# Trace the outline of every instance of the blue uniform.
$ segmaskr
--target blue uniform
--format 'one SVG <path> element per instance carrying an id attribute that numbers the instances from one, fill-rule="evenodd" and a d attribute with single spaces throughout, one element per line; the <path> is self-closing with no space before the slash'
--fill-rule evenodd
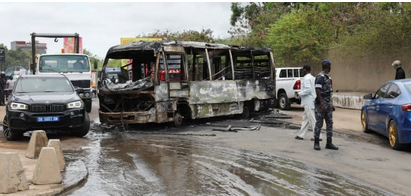
<path id="1" fill-rule="evenodd" d="M 316 121 L 314 133 L 315 138 L 319 138 L 320 133 L 323 126 L 323 122 L 325 118 L 326 126 L 326 132 L 327 138 L 331 138 L 333 133 L 333 124 L 332 111 L 333 107 L 331 98 L 332 90 L 332 82 L 331 77 L 329 77 L 326 73 L 322 72 L 316 76 L 315 84 L 315 88 L 320 90 L 320 96 L 321 96 L 326 108 L 325 114 L 322 110 L 321 105 L 317 97 L 315 104 L 315 113 Z"/>

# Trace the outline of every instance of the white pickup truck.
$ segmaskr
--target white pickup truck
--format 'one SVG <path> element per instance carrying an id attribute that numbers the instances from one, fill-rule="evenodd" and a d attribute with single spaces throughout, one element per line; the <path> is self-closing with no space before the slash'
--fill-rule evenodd
<path id="1" fill-rule="evenodd" d="M 298 94 L 301 88 L 301 77 L 303 77 L 302 68 L 300 67 L 277 67 L 276 70 L 276 94 L 278 102 L 277 106 L 281 109 L 282 109 L 286 110 L 290 108 L 291 103 L 296 103 L 300 104 L 301 100 L 301 99 Z"/>

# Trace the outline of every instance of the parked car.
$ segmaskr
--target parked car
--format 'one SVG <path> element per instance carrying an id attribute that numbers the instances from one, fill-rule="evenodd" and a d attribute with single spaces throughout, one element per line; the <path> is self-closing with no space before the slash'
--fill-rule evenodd
<path id="1" fill-rule="evenodd" d="M 61 130 L 68 131 L 76 136 L 82 137 L 88 133 L 90 125 L 89 115 L 85 110 L 83 102 L 77 93 L 81 94 L 82 92 L 77 92 L 68 78 L 63 75 L 55 74 L 57 75 L 26 75 L 20 76 L 16 83 L 10 96 L 6 108 L 6 114 L 3 121 L 3 131 L 4 137 L 8 140 L 16 140 L 22 137 L 25 132 L 32 130 Z M 81 91 L 82 89 L 77 90 Z"/>
<path id="2" fill-rule="evenodd" d="M 301 67 L 277 67 L 276 70 L 276 94 L 278 102 L 277 105 L 280 109 L 285 109 L 283 110 L 289 109 L 292 103 L 296 103 L 300 104 L 301 100 L 300 96 L 298 94 L 301 88 L 301 77 L 303 77 L 303 73 Z"/>
<path id="3" fill-rule="evenodd" d="M 379 88 L 373 96 L 371 93 L 365 95 L 364 98 L 370 100 L 362 106 L 361 117 L 362 128 L 364 132 L 368 133 L 372 130 L 389 138 L 390 146 L 394 149 L 401 149 L 406 144 L 411 143 L 411 79 L 404 79 L 400 80 L 396 80 L 388 81 Z"/>

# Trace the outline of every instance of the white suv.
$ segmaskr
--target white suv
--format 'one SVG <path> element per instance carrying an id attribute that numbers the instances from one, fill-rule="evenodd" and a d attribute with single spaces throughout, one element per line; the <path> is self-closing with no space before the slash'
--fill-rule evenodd
<path id="1" fill-rule="evenodd" d="M 300 80 L 303 75 L 302 68 L 300 67 L 277 67 L 276 70 L 276 94 L 278 102 L 278 107 L 281 109 L 289 109 L 291 104 L 292 103 L 296 103 L 300 104 L 301 100 L 301 99 L 298 94 L 301 88 L 301 80 Z"/>

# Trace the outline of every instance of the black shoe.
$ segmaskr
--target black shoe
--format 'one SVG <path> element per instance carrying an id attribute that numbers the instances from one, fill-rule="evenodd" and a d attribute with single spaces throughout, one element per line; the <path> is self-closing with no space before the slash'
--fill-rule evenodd
<path id="1" fill-rule="evenodd" d="M 327 142 L 325 148 L 328 149 L 335 150 L 337 150 L 340 149 L 333 144 L 332 143 L 332 139 L 331 138 L 327 138 Z"/>
<path id="2" fill-rule="evenodd" d="M 303 140 L 304 139 L 298 136 L 296 136 L 295 139 L 299 140 Z"/>
<path id="3" fill-rule="evenodd" d="M 311 138 L 311 141 L 314 141 L 314 138 Z M 319 141 L 322 141 L 322 138 L 319 138 Z"/>
<path id="4" fill-rule="evenodd" d="M 319 144 L 319 140 L 320 139 L 316 138 L 314 140 L 314 149 L 317 150 L 321 150 L 321 148 Z"/>

